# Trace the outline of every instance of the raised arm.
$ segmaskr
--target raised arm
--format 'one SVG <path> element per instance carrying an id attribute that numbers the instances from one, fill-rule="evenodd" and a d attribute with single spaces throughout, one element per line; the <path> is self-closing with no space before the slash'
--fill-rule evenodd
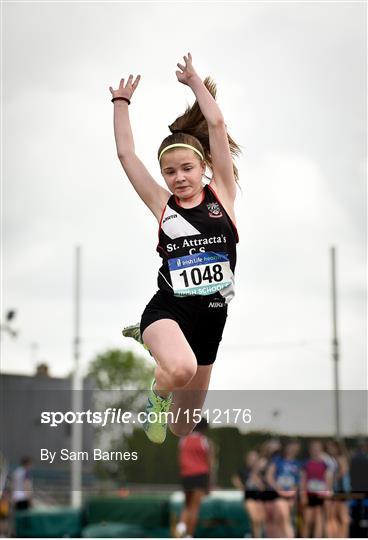
<path id="1" fill-rule="evenodd" d="M 202 113 L 206 120 L 208 125 L 210 146 L 215 183 L 221 193 L 226 193 L 226 197 L 233 202 L 236 196 L 236 184 L 234 175 L 232 158 L 228 141 L 226 126 L 222 113 L 218 105 L 194 69 L 192 62 L 192 56 L 188 52 L 188 56 L 184 56 L 185 65 L 177 64 L 181 71 L 176 71 L 177 79 L 182 83 L 187 85 L 191 88 L 195 95 Z"/>
<path id="2" fill-rule="evenodd" d="M 115 139 L 118 157 L 127 176 L 137 193 L 159 221 L 164 207 L 170 196 L 170 192 L 159 185 L 150 174 L 144 165 L 140 160 L 135 153 L 134 141 L 130 122 L 128 109 L 129 105 L 127 101 L 120 99 L 114 100 L 114 129 Z M 108 88 L 114 98 L 125 98 L 130 100 L 139 83 L 140 75 L 137 76 L 134 82 L 131 74 L 125 86 L 124 85 L 124 79 L 121 79 L 119 87 L 116 91 L 111 87 Z"/>

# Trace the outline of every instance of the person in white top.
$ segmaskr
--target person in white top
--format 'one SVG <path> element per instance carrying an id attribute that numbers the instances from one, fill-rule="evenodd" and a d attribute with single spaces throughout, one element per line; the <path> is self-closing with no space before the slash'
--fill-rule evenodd
<path id="1" fill-rule="evenodd" d="M 23 457 L 20 464 L 14 471 L 12 475 L 12 500 L 15 510 L 26 510 L 31 507 L 32 499 L 32 483 L 30 475 L 30 470 L 32 462 L 30 457 Z"/>

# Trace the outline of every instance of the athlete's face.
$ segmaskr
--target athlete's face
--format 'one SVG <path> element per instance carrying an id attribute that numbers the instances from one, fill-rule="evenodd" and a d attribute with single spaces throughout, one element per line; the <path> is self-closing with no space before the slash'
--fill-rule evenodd
<path id="1" fill-rule="evenodd" d="M 258 459 L 258 453 L 255 451 L 249 451 L 245 456 L 245 461 L 247 466 L 250 467 L 254 466 L 256 463 Z"/>
<path id="2" fill-rule="evenodd" d="M 161 172 L 170 191 L 180 199 L 193 199 L 203 190 L 202 177 L 205 171 L 205 164 L 195 152 L 189 149 L 183 148 L 166 151 L 161 159 Z"/>
<path id="3" fill-rule="evenodd" d="M 322 444 L 318 441 L 313 441 L 312 443 L 311 441 L 309 448 L 310 456 L 315 459 L 318 459 L 322 453 L 323 449 Z"/>
<path id="4" fill-rule="evenodd" d="M 326 450 L 330 455 L 334 456 L 338 455 L 338 448 L 335 442 L 333 441 L 328 441 L 326 444 Z"/>
<path id="5" fill-rule="evenodd" d="M 298 454 L 300 450 L 300 444 L 297 442 L 291 442 L 286 445 L 285 451 L 285 455 L 287 458 L 288 459 L 294 459 Z"/>

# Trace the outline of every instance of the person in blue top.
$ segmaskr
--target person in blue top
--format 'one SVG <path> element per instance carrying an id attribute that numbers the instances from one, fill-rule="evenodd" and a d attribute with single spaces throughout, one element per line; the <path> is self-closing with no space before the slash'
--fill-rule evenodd
<path id="1" fill-rule="evenodd" d="M 300 443 L 295 440 L 291 440 L 286 443 L 281 454 L 274 457 L 271 462 L 268 468 L 266 478 L 268 484 L 274 489 L 278 496 L 273 502 L 275 519 L 279 537 L 290 538 L 294 538 L 294 529 L 292 523 L 291 515 L 296 499 L 296 495 L 300 479 L 301 464 L 297 457 L 300 451 Z"/>

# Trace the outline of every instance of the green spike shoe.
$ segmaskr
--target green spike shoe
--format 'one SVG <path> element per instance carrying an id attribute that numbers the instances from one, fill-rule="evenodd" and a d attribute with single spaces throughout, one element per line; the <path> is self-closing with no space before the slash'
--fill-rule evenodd
<path id="1" fill-rule="evenodd" d="M 167 417 L 161 413 L 168 413 L 172 402 L 172 392 L 166 399 L 159 396 L 154 392 L 153 387 L 155 382 L 155 378 L 152 382 L 148 398 L 146 409 L 147 418 L 143 426 L 146 434 L 150 441 L 160 445 L 165 441 L 167 430 Z M 147 416 L 151 413 L 156 413 L 150 415 L 150 418 Z"/>
<path id="2" fill-rule="evenodd" d="M 122 333 L 124 337 L 130 337 L 137 341 L 139 343 L 148 351 L 149 351 L 148 347 L 144 344 L 140 331 L 140 323 L 137 323 L 123 328 Z"/>

